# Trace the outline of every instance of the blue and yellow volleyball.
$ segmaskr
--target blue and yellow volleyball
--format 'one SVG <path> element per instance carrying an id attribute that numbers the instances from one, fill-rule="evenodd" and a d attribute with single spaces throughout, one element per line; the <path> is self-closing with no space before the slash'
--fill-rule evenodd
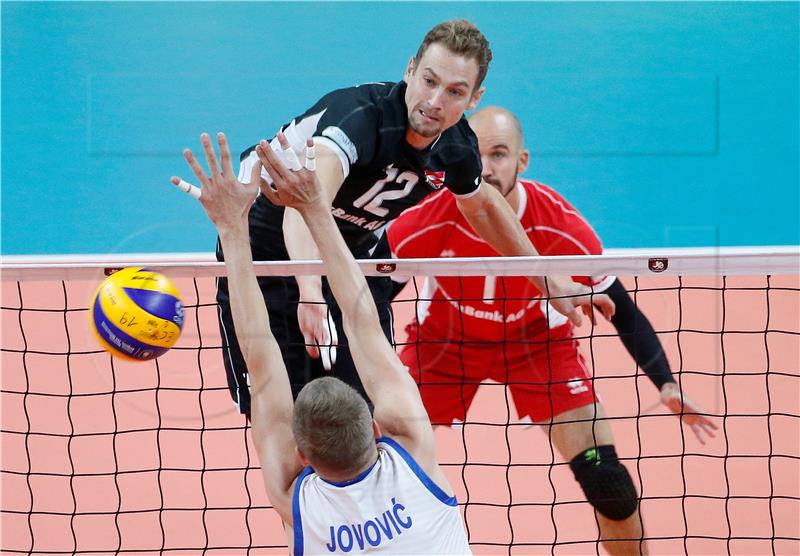
<path id="1" fill-rule="evenodd" d="M 142 361 L 156 358 L 168 351 L 178 341 L 184 321 L 184 306 L 176 287 L 168 278 L 161 274 L 145 268 L 135 267 L 122 269 L 107 277 L 96 290 L 90 306 L 90 321 L 92 329 L 102 347 L 116 357 L 129 360 Z"/>

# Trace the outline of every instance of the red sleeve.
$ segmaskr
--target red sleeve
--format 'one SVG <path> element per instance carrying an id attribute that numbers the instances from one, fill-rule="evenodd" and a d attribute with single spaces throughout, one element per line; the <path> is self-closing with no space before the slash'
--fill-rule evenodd
<path id="1" fill-rule="evenodd" d="M 596 232 L 578 210 L 552 188 L 536 182 L 524 182 L 528 196 L 528 204 L 525 215 L 530 217 L 529 223 L 525 227 L 540 254 L 549 256 L 582 255 L 600 255 L 603 251 L 602 243 Z M 606 276 L 573 276 L 574 281 L 587 285 L 601 285 L 604 290 L 613 280 Z"/>

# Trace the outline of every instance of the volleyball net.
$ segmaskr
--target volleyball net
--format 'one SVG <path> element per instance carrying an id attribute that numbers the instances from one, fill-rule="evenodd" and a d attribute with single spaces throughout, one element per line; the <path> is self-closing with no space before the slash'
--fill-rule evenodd
<path id="1" fill-rule="evenodd" d="M 114 258 L 3 258 L 2 263 L 2 463 L 2 553 L 96 554 L 161 552 L 175 554 L 286 553 L 283 527 L 265 494 L 257 458 L 244 420 L 232 403 L 225 380 L 215 301 L 215 278 L 224 275 L 223 265 L 193 256 L 134 256 Z M 800 279 L 800 249 L 795 247 L 614 253 L 604 256 L 361 262 L 365 274 L 416 276 L 394 304 L 396 343 L 406 344 L 405 326 L 425 300 L 421 283 L 424 276 L 615 275 L 652 322 L 682 389 L 706 410 L 719 427 L 717 437 L 703 446 L 660 401 L 657 390 L 629 356 L 609 322 L 586 323 L 576 331 L 594 387 L 602 399 L 620 457 L 636 483 L 645 535 L 651 554 L 794 554 L 800 551 Z M 436 429 L 438 458 L 457 494 L 474 552 L 496 554 L 582 554 L 602 552 L 594 514 L 567 466 L 537 427 L 519 420 L 504 383 L 483 383 L 462 427 Z M 158 360 L 135 363 L 114 359 L 99 347 L 89 331 L 87 308 L 93 292 L 109 269 L 143 265 L 166 274 L 177 284 L 186 306 L 186 322 L 178 344 Z M 257 263 L 260 275 L 325 274 L 321 262 Z M 499 287 L 492 297 L 503 301 Z"/>

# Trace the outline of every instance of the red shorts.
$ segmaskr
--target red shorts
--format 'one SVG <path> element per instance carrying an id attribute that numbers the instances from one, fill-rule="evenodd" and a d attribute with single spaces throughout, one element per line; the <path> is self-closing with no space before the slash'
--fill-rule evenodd
<path id="1" fill-rule="evenodd" d="M 548 338 L 523 342 L 465 342 L 431 341 L 428 334 L 424 334 L 425 341 L 419 341 L 416 322 L 406 328 L 409 335 L 406 345 L 401 350 L 400 357 L 418 384 L 423 402 L 434 425 L 451 425 L 455 420 L 463 422 L 480 383 L 487 378 L 509 386 L 519 418 L 529 417 L 534 422 L 545 421 L 565 411 L 597 402 L 591 377 L 569 324 L 553 329 Z"/>

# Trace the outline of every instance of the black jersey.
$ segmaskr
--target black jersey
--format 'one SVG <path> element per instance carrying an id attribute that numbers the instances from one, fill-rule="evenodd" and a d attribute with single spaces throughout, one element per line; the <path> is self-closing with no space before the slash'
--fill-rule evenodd
<path id="1" fill-rule="evenodd" d="M 307 111 L 280 128 L 297 154 L 303 154 L 307 137 L 314 137 L 315 143 L 325 145 L 339 156 L 345 179 L 332 203 L 332 213 L 347 244 L 355 255 L 362 256 L 376 244 L 385 224 L 432 192 L 445 186 L 458 196 L 470 196 L 480 187 L 481 163 L 476 137 L 464 117 L 454 126 L 446 130 L 426 150 L 416 150 L 406 142 L 407 110 L 404 98 L 406 82 L 392 83 L 372 83 L 334 91 L 326 95 Z M 285 253 L 282 238 L 282 210 L 260 194 L 250 215 L 252 245 L 255 256 L 262 252 L 268 259 L 279 248 L 278 259 Z M 243 153 L 239 176 L 240 180 L 247 179 L 257 158 L 252 147 Z"/>

